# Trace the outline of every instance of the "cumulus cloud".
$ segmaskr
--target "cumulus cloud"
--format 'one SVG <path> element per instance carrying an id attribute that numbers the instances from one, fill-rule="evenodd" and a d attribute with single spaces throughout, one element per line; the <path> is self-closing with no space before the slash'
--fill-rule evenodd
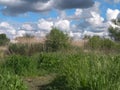
<path id="1" fill-rule="evenodd" d="M 24 23 L 21 28 L 25 30 L 26 30 L 30 31 L 34 29 L 33 28 L 32 25 L 28 23 Z"/>
<path id="2" fill-rule="evenodd" d="M 70 22 L 67 20 L 60 20 L 54 23 L 56 24 L 54 26 L 58 28 L 63 31 L 68 31 L 70 28 Z"/>
<path id="3" fill-rule="evenodd" d="M 16 31 L 14 27 L 8 23 L 6 22 L 1 22 L 0 25 L 0 33 L 4 33 L 7 34 L 8 37 L 11 38 L 16 34 Z"/>
<path id="4" fill-rule="evenodd" d="M 8 15 L 17 15 L 29 12 L 41 12 L 50 11 L 52 9 L 58 9 L 62 10 L 66 9 L 81 8 L 87 8 L 91 7 L 94 3 L 93 0 L 0 0 L 0 5 L 4 6 L 2 9 L 3 14 Z"/>
<path id="5" fill-rule="evenodd" d="M 8 15 L 17 15 L 29 12 L 43 12 L 47 11 L 51 9 L 52 1 L 53 0 L 0 0 L 0 5 L 6 6 L 3 8 L 2 9 L 3 14 Z"/>
<path id="6" fill-rule="evenodd" d="M 113 10 L 109 8 L 107 10 L 106 17 L 107 15 L 107 20 L 109 20 L 116 19 L 118 15 L 120 12 L 118 9 Z"/>
<path id="7" fill-rule="evenodd" d="M 10 35 L 15 37 L 22 36 L 27 33 L 34 33 L 34 35 L 40 37 L 44 37 L 49 33 L 52 28 L 52 27 L 56 27 L 61 30 L 68 33 L 70 37 L 77 39 L 83 38 L 84 35 L 88 35 L 92 36 L 94 35 L 105 36 L 108 34 L 107 29 L 109 25 L 108 21 L 117 17 L 120 11 L 116 9 L 117 10 L 108 9 L 107 12 L 106 17 L 107 15 L 107 21 L 105 21 L 103 17 L 100 15 L 100 11 L 99 9 L 100 3 L 98 2 L 94 2 L 91 0 L 0 0 L 0 5 L 7 6 L 3 8 L 2 9 L 3 13 L 7 15 L 17 15 L 22 14 L 28 12 L 42 12 L 49 11 L 53 9 L 57 9 L 58 13 L 59 16 L 56 18 L 50 18 L 52 19 L 46 18 L 42 18 L 40 19 L 36 22 L 28 23 L 24 23 L 19 25 L 20 28 L 17 28 L 17 29 L 8 23 L 7 22 L 1 23 L 0 24 L 0 32 L 4 32 L 10 36 Z M 67 15 L 65 9 L 72 9 L 75 8 L 75 12 L 71 15 Z"/>
<path id="8" fill-rule="evenodd" d="M 103 23 L 104 19 L 104 18 L 100 16 L 101 15 L 95 12 L 91 11 L 91 13 L 92 17 L 88 19 L 86 19 L 88 22 L 94 26 L 95 25 L 96 26 L 97 25 L 101 25 Z"/>
<path id="9" fill-rule="evenodd" d="M 40 19 L 38 23 L 38 28 L 41 30 L 50 31 L 52 29 L 53 23 L 54 22 L 43 19 Z"/>

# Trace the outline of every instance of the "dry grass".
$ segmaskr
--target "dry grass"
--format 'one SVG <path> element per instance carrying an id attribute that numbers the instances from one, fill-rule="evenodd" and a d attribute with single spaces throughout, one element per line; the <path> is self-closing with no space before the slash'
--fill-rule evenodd
<path id="1" fill-rule="evenodd" d="M 73 46 L 84 47 L 85 45 L 88 41 L 89 40 L 78 40 L 76 41 L 72 41 L 72 43 L 71 43 Z"/>
<path id="2" fill-rule="evenodd" d="M 18 43 L 23 43 L 21 44 L 27 43 L 31 44 L 36 43 L 44 43 L 45 39 L 46 38 L 35 38 L 37 37 L 29 38 L 23 37 L 19 37 L 15 39 L 17 42 Z"/>

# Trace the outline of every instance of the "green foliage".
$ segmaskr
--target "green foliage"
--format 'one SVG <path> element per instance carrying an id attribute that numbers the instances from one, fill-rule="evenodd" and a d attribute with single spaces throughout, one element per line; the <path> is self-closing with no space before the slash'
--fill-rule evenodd
<path id="1" fill-rule="evenodd" d="M 79 54 L 70 54 L 72 55 L 65 57 L 62 65 L 61 63 L 61 67 L 58 69 L 62 72 L 58 75 L 61 76 L 57 78 L 58 81 L 55 80 L 52 84 L 50 88 L 50 85 L 49 88 L 46 90 L 119 90 L 120 88 L 120 55 L 112 56 L 114 55 L 105 56 L 107 55 L 100 55 L 92 53 L 92 54 L 81 53 Z M 60 83 L 62 82 L 63 84 Z"/>
<path id="2" fill-rule="evenodd" d="M 26 49 L 27 49 L 27 45 L 25 44 L 11 44 L 8 46 L 8 50 L 10 54 L 16 54 L 25 55 Z"/>
<path id="3" fill-rule="evenodd" d="M 0 45 L 5 45 L 10 41 L 6 36 L 6 34 L 0 34 Z"/>
<path id="4" fill-rule="evenodd" d="M 59 56 L 61 54 L 57 53 L 42 53 L 38 55 L 36 59 L 37 61 L 37 65 L 38 63 L 37 68 L 38 66 L 39 70 L 43 69 L 49 72 L 55 72 L 60 65 L 61 64 L 61 60 Z"/>
<path id="5" fill-rule="evenodd" d="M 31 44 L 23 44 L 17 43 L 15 44 L 10 44 L 8 47 L 8 53 L 11 54 L 15 54 L 24 55 L 28 55 L 29 56 L 39 52 L 42 52 L 44 50 L 43 47 L 44 49 L 43 44 L 39 43 Z"/>
<path id="6" fill-rule="evenodd" d="M 109 33 L 110 37 L 116 41 L 120 41 L 120 29 L 118 28 L 109 27 Z"/>
<path id="7" fill-rule="evenodd" d="M 3 90 L 27 90 L 27 88 L 21 79 L 16 75 L 15 75 L 8 73 L 4 73 L 0 74 L 0 89 Z"/>
<path id="8" fill-rule="evenodd" d="M 103 39 L 101 43 L 101 48 L 104 50 L 114 50 L 115 48 L 115 42 L 111 41 L 113 40 L 107 39 Z"/>
<path id="9" fill-rule="evenodd" d="M 6 60 L 3 64 L 2 68 L 13 73 L 14 74 L 25 76 L 26 75 L 31 75 L 35 73 L 36 71 L 36 67 L 37 69 L 35 59 L 34 61 L 29 58 L 29 57 L 17 55 L 12 55 L 7 58 L 6 59 Z"/>
<path id="10" fill-rule="evenodd" d="M 45 41 L 47 51 L 56 51 L 61 49 L 65 49 L 69 47 L 69 40 L 68 36 L 58 29 L 57 28 L 53 28 L 50 33 L 45 37 L 47 38 L 46 43 Z"/>
<path id="11" fill-rule="evenodd" d="M 92 50 L 101 48 L 101 43 L 102 41 L 100 37 L 98 36 L 93 36 L 93 37 L 89 39 L 88 44 L 88 48 L 89 46 Z"/>
<path id="12" fill-rule="evenodd" d="M 87 47 L 88 47 L 93 50 L 98 50 L 109 51 L 116 50 L 116 43 L 109 39 L 101 38 L 98 36 L 94 36 L 88 40 Z"/>

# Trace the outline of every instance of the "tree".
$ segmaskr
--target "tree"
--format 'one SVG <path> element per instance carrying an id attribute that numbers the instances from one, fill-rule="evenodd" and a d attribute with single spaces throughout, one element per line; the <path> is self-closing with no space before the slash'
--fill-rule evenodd
<path id="1" fill-rule="evenodd" d="M 7 37 L 6 34 L 0 34 L 0 47 L 1 45 L 5 45 L 10 41 Z"/>
<path id="2" fill-rule="evenodd" d="M 120 41 L 120 29 L 118 28 L 109 27 L 109 36 L 116 41 Z"/>
<path id="3" fill-rule="evenodd" d="M 90 49 L 94 50 L 99 49 L 101 48 L 101 44 L 102 40 L 99 36 L 94 36 L 90 38 L 89 39 L 87 44 L 89 48 L 90 46 Z"/>
<path id="4" fill-rule="evenodd" d="M 67 48 L 69 45 L 69 38 L 66 33 L 65 35 L 63 32 L 56 28 L 52 28 L 51 32 L 46 36 L 47 39 L 45 43 L 47 51 L 57 51 L 58 50 Z"/>
<path id="5" fill-rule="evenodd" d="M 110 26 L 108 30 L 109 30 L 109 35 L 111 38 L 112 39 L 118 42 L 120 41 L 120 20 L 118 19 L 119 20 L 115 19 L 117 20 L 112 20 L 112 22 L 116 25 L 118 26 L 114 28 L 115 27 Z"/>

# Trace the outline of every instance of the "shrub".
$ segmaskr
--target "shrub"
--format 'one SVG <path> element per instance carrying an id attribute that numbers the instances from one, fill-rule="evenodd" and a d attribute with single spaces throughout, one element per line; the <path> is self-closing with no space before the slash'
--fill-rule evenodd
<path id="1" fill-rule="evenodd" d="M 115 44 L 116 43 L 109 39 L 103 39 L 102 43 L 101 41 L 102 45 L 101 43 L 101 48 L 105 50 L 114 50 Z"/>
<path id="2" fill-rule="evenodd" d="M 102 39 L 98 36 L 92 36 L 94 37 L 90 38 L 87 44 L 88 47 L 93 50 L 100 49 L 101 47 Z"/>
<path id="3" fill-rule="evenodd" d="M 17 75 L 13 75 L 9 73 L 4 73 L 0 74 L 0 89 L 3 90 L 27 90 L 27 88 L 23 82 Z"/>
<path id="4" fill-rule="evenodd" d="M 17 55 L 12 55 L 8 57 L 3 64 L 3 67 L 2 68 L 15 74 L 24 76 L 27 75 L 31 75 L 35 73 L 36 71 L 36 67 L 37 69 L 35 59 L 34 61 L 29 58 L 30 57 Z"/>
<path id="5" fill-rule="evenodd" d="M 26 55 L 30 56 L 36 53 L 44 51 L 43 44 L 39 43 L 27 44 L 22 44 L 19 43 L 15 44 L 10 44 L 8 47 L 8 52 L 9 54 L 13 54 Z"/>
<path id="6" fill-rule="evenodd" d="M 25 44 L 10 44 L 8 47 L 8 52 L 11 54 L 16 54 L 25 55 L 27 47 L 27 45 Z"/>
<path id="7" fill-rule="evenodd" d="M 100 36 L 94 36 L 88 40 L 87 47 L 88 47 L 93 50 L 98 50 L 109 51 L 113 51 L 114 50 L 115 52 L 116 43 L 113 41 L 109 39 L 103 38 L 98 37 Z"/>
<path id="8" fill-rule="evenodd" d="M 1 45 L 5 45 L 10 41 L 7 37 L 6 34 L 0 34 L 0 47 Z"/>
<path id="9" fill-rule="evenodd" d="M 45 43 L 46 45 L 46 50 L 49 51 L 57 51 L 61 49 L 65 49 L 69 47 L 69 40 L 68 36 L 58 29 L 57 28 L 53 28 L 50 33 L 46 36 L 47 39 Z"/>
<path id="10" fill-rule="evenodd" d="M 61 63 L 61 60 L 59 56 L 61 54 L 57 53 L 42 53 L 34 56 L 36 57 L 34 58 L 37 62 L 38 71 L 39 70 L 44 70 L 51 73 L 51 72 L 55 72 L 57 70 Z"/>

